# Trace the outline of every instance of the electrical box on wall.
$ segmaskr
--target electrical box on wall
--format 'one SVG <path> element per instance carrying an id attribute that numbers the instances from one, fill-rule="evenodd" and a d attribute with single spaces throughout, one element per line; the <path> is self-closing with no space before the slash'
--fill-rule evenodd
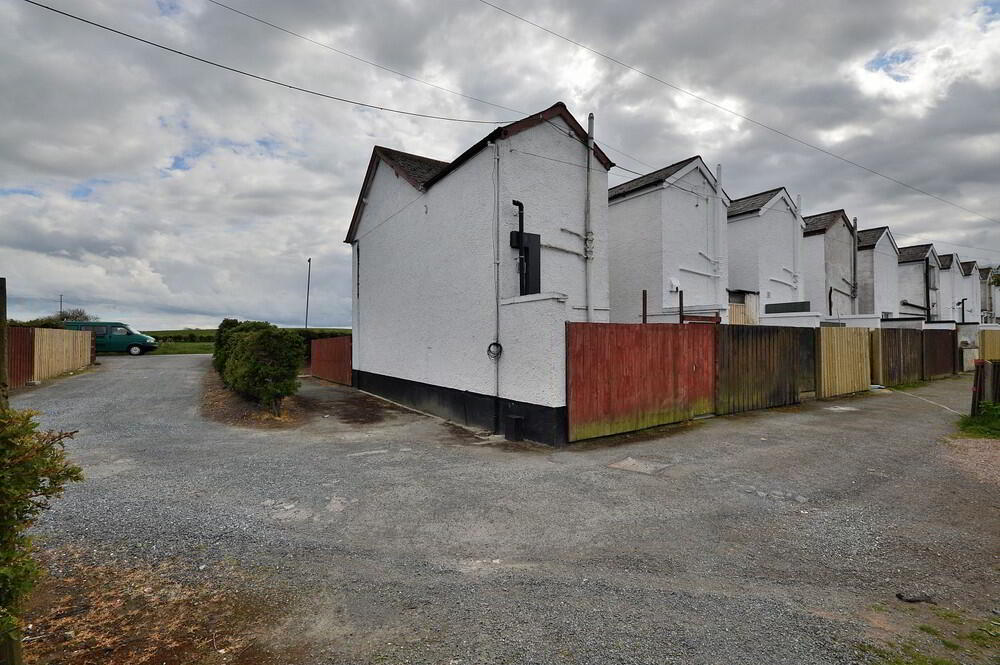
<path id="1" fill-rule="evenodd" d="M 520 295 L 528 295 L 540 293 L 540 234 L 523 233 L 516 231 L 510 231 L 510 246 L 515 249 L 521 249 L 521 237 L 523 234 L 523 262 L 519 267 L 519 271 L 523 273 L 520 283 Z"/>

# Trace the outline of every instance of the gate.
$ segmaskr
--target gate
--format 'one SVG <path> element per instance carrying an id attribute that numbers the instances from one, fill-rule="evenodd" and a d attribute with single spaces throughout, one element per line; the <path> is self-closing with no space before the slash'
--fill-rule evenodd
<path id="1" fill-rule="evenodd" d="M 955 374 L 957 370 L 957 335 L 955 330 L 923 330 L 923 379 L 928 380 L 942 378 Z"/>
<path id="2" fill-rule="evenodd" d="M 800 329 L 784 327 L 741 325 L 720 325 L 718 331 L 717 361 L 718 365 L 716 411 L 719 415 L 792 404 L 799 402 L 800 354 Z"/>
<path id="3" fill-rule="evenodd" d="M 714 411 L 715 399 L 716 325 L 684 324 L 646 324 L 567 323 L 567 398 L 568 440 L 573 441 L 637 430 L 685 420 Z"/>
<path id="4" fill-rule="evenodd" d="M 869 330 L 862 328 L 832 327 L 820 327 L 817 332 L 818 339 L 817 348 L 819 359 L 819 369 L 817 379 L 817 397 L 825 398 L 869 390 L 871 373 L 870 362 L 870 339 Z"/>
<path id="5" fill-rule="evenodd" d="M 883 386 L 896 386 L 918 381 L 922 378 L 923 368 L 922 335 L 921 331 L 912 329 L 876 329 L 871 331 L 872 341 L 872 382 Z"/>
<path id="6" fill-rule="evenodd" d="M 349 335 L 311 340 L 311 359 L 310 372 L 313 376 L 344 385 L 352 385 L 352 337 Z"/>

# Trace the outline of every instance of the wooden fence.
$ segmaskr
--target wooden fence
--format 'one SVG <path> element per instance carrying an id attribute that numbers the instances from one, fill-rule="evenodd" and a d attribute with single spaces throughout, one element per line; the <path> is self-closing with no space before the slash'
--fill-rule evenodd
<path id="1" fill-rule="evenodd" d="M 93 337 L 89 331 L 77 331 L 54 329 L 10 327 L 8 338 L 8 369 L 10 388 L 22 387 L 31 381 L 40 381 L 86 367 L 92 363 Z"/>
<path id="2" fill-rule="evenodd" d="M 757 318 L 756 311 L 752 310 L 747 304 L 729 303 L 729 320 L 731 325 L 754 325 L 758 323 Z"/>
<path id="3" fill-rule="evenodd" d="M 957 357 L 958 351 L 956 330 L 923 330 L 923 379 L 928 380 L 942 378 L 953 375 L 957 372 Z"/>
<path id="4" fill-rule="evenodd" d="M 567 412 L 568 440 L 573 441 L 631 431 L 684 420 L 714 412 L 715 394 L 716 326 L 688 324 L 605 324 L 567 323 Z"/>
<path id="5" fill-rule="evenodd" d="M 979 357 L 984 360 L 993 361 L 1000 361 L 1000 330 L 980 330 L 979 335 Z"/>
<path id="6" fill-rule="evenodd" d="M 8 330 L 7 348 L 8 374 L 9 388 L 21 388 L 33 379 L 34 357 L 34 328 L 10 326 Z"/>
<path id="7" fill-rule="evenodd" d="M 740 325 L 720 325 L 718 331 L 716 413 L 719 415 L 792 404 L 799 401 L 800 329 L 784 327 Z"/>
<path id="8" fill-rule="evenodd" d="M 871 329 L 871 382 L 878 385 L 895 386 L 921 380 L 923 373 L 923 336 L 921 330 L 909 329 L 887 329 Z"/>
<path id="9" fill-rule="evenodd" d="M 864 328 L 830 327 L 817 329 L 818 358 L 817 397 L 825 398 L 869 390 L 871 373 L 870 362 L 870 332 Z"/>
<path id="10" fill-rule="evenodd" d="M 313 376 L 345 385 L 352 385 L 352 339 L 350 335 L 311 340 L 311 357 L 310 372 Z"/>

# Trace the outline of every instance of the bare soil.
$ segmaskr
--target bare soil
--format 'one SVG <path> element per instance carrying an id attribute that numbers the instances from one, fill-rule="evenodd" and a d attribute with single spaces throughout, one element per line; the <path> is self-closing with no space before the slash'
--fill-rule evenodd
<path id="1" fill-rule="evenodd" d="M 284 602 L 256 597 L 212 581 L 192 582 L 175 575 L 172 564 L 151 566 L 109 564 L 95 565 L 80 551 L 65 548 L 44 553 L 42 562 L 48 572 L 25 606 L 23 640 L 27 665 L 144 665 L 201 665 L 280 665 L 295 661 L 298 647 L 276 646 L 265 630 L 282 614 Z"/>
<path id="2" fill-rule="evenodd" d="M 223 384 L 217 372 L 210 368 L 205 372 L 202 388 L 201 414 L 207 419 L 229 425 L 247 427 L 271 429 L 294 428 L 303 425 L 312 416 L 305 400 L 297 395 L 286 398 L 282 401 L 281 414 L 277 416 L 259 405 L 226 388 Z"/>

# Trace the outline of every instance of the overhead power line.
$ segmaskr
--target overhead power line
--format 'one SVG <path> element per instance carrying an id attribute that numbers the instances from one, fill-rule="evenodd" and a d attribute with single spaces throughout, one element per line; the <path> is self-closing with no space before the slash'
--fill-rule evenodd
<path id="1" fill-rule="evenodd" d="M 754 119 L 737 111 L 638 68 L 623 61 L 532 21 L 513 12 L 486 0 L 478 1 L 515 19 L 525 23 L 627 69 L 704 103 L 792 141 L 911 190 L 968 213 L 999 224 L 1000 220 L 983 214 L 920 188 L 897 179 L 779 129 Z"/>
<path id="2" fill-rule="evenodd" d="M 528 112 L 500 104 L 456 90 L 449 88 L 362 57 L 320 41 L 314 39 L 295 31 L 217 0 L 208 0 L 212 4 L 256 22 L 328 50 L 379 69 L 404 78 L 456 96 L 500 109 L 528 116 Z M 602 146 L 649 168 L 657 168 L 616 147 L 601 141 Z M 640 175 L 640 173 L 615 165 L 621 170 Z"/>
<path id="3" fill-rule="evenodd" d="M 381 111 L 412 117 L 464 123 L 497 125 L 508 124 L 510 120 L 497 121 L 459 118 L 422 113 L 381 106 L 324 93 L 276 80 L 223 64 L 163 45 L 87 19 L 32 0 L 23 0 L 30 4 L 78 21 L 159 49 L 250 78 L 300 92 L 331 100 Z"/>

